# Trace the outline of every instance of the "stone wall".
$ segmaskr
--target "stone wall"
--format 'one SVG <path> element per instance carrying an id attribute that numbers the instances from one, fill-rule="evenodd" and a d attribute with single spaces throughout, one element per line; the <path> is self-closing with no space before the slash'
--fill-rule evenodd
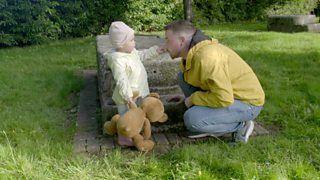
<path id="1" fill-rule="evenodd" d="M 169 117 L 168 123 L 182 122 L 182 117 L 185 110 L 182 93 L 180 89 L 177 85 L 177 74 L 179 71 L 179 67 L 180 59 L 171 59 L 168 53 L 164 53 L 155 59 L 147 60 L 143 63 L 145 66 L 148 76 L 148 81 L 150 89 L 150 92 L 156 92 L 160 94 L 163 104 L 164 102 L 165 110 Z M 117 113 L 117 109 L 111 98 L 113 90 L 114 85 L 114 81 L 110 70 L 107 66 L 107 60 L 102 54 L 112 47 L 109 40 L 109 35 L 101 35 L 97 37 L 97 52 L 99 97 L 102 111 L 102 121 L 110 120 L 113 115 Z M 141 49 L 145 49 L 150 47 L 154 45 L 159 45 L 164 43 L 163 39 L 157 36 L 151 36 L 137 35 L 136 37 L 135 35 L 136 47 L 137 50 Z M 175 96 L 180 95 L 180 99 L 176 99 L 176 101 L 169 102 L 171 96 Z"/>

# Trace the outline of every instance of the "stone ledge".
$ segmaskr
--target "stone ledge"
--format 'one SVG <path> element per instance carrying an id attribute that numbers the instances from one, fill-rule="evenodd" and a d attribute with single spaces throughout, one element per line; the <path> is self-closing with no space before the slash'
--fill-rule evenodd
<path id="1" fill-rule="evenodd" d="M 268 30 L 270 31 L 289 32 L 319 32 L 318 29 L 317 25 L 310 25 L 312 24 L 316 24 L 318 20 L 316 16 L 314 15 L 274 15 L 268 17 Z"/>
<path id="2" fill-rule="evenodd" d="M 268 20 L 273 21 L 279 22 L 290 25 L 304 25 L 313 23 L 317 23 L 317 19 L 315 15 L 272 15 L 268 17 Z"/>
<path id="3" fill-rule="evenodd" d="M 320 33 L 320 23 L 315 23 L 313 24 L 309 24 L 307 25 L 308 29 L 309 33 L 310 32 Z"/>

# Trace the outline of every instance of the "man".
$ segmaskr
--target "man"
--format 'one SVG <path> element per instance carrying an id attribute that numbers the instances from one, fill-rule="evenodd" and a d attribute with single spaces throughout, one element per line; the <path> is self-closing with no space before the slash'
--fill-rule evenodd
<path id="1" fill-rule="evenodd" d="M 185 103 L 188 109 L 184 115 L 184 122 L 189 132 L 188 138 L 196 138 L 208 136 L 220 136 L 227 133 L 235 132 L 235 140 L 246 143 L 252 133 L 254 126 L 253 120 L 257 117 L 263 107 L 265 95 L 257 77 L 247 63 L 232 50 L 221 44 L 216 39 L 211 39 L 195 28 L 189 21 L 179 20 L 171 23 L 165 26 L 166 47 L 172 58 L 182 57 L 182 61 L 180 66 L 182 71 L 178 75 L 178 82 L 185 96 Z"/>

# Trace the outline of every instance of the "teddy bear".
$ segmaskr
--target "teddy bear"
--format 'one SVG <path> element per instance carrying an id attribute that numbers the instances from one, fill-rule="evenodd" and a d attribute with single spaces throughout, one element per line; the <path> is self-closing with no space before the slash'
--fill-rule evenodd
<path id="1" fill-rule="evenodd" d="M 112 135 L 116 133 L 120 134 L 126 137 L 132 138 L 134 146 L 140 151 L 148 151 L 152 150 L 154 146 L 154 141 L 150 140 L 151 136 L 151 126 L 150 122 L 163 122 L 167 121 L 168 117 L 164 112 L 164 107 L 162 103 L 159 98 L 160 98 L 159 94 L 155 93 L 150 93 L 149 96 L 143 99 L 140 107 L 137 107 L 135 103 L 129 103 L 129 110 L 121 117 L 118 113 L 112 117 L 110 121 L 105 122 L 104 126 L 104 130 L 107 134 Z"/>
<path id="2" fill-rule="evenodd" d="M 160 95 L 157 93 L 151 93 L 145 98 L 144 98 L 142 102 L 140 107 L 146 114 L 147 120 L 148 118 L 151 123 L 156 122 L 160 122 L 162 123 L 167 121 L 168 117 L 166 113 L 164 111 L 164 107 L 160 99 Z"/>

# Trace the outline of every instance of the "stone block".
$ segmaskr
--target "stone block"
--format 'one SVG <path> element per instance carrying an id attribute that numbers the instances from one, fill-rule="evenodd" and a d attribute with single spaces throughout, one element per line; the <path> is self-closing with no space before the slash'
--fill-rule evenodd
<path id="1" fill-rule="evenodd" d="M 309 24 L 307 25 L 308 29 L 309 33 L 310 32 L 320 33 L 320 23 L 315 23 L 313 24 Z"/>
<path id="2" fill-rule="evenodd" d="M 317 19 L 315 15 L 274 15 L 268 17 L 268 26 L 267 26 L 269 31 L 289 32 L 305 32 L 309 31 L 312 32 L 316 32 L 316 31 L 314 27 L 316 26 L 308 26 L 311 24 L 317 23 Z"/>

